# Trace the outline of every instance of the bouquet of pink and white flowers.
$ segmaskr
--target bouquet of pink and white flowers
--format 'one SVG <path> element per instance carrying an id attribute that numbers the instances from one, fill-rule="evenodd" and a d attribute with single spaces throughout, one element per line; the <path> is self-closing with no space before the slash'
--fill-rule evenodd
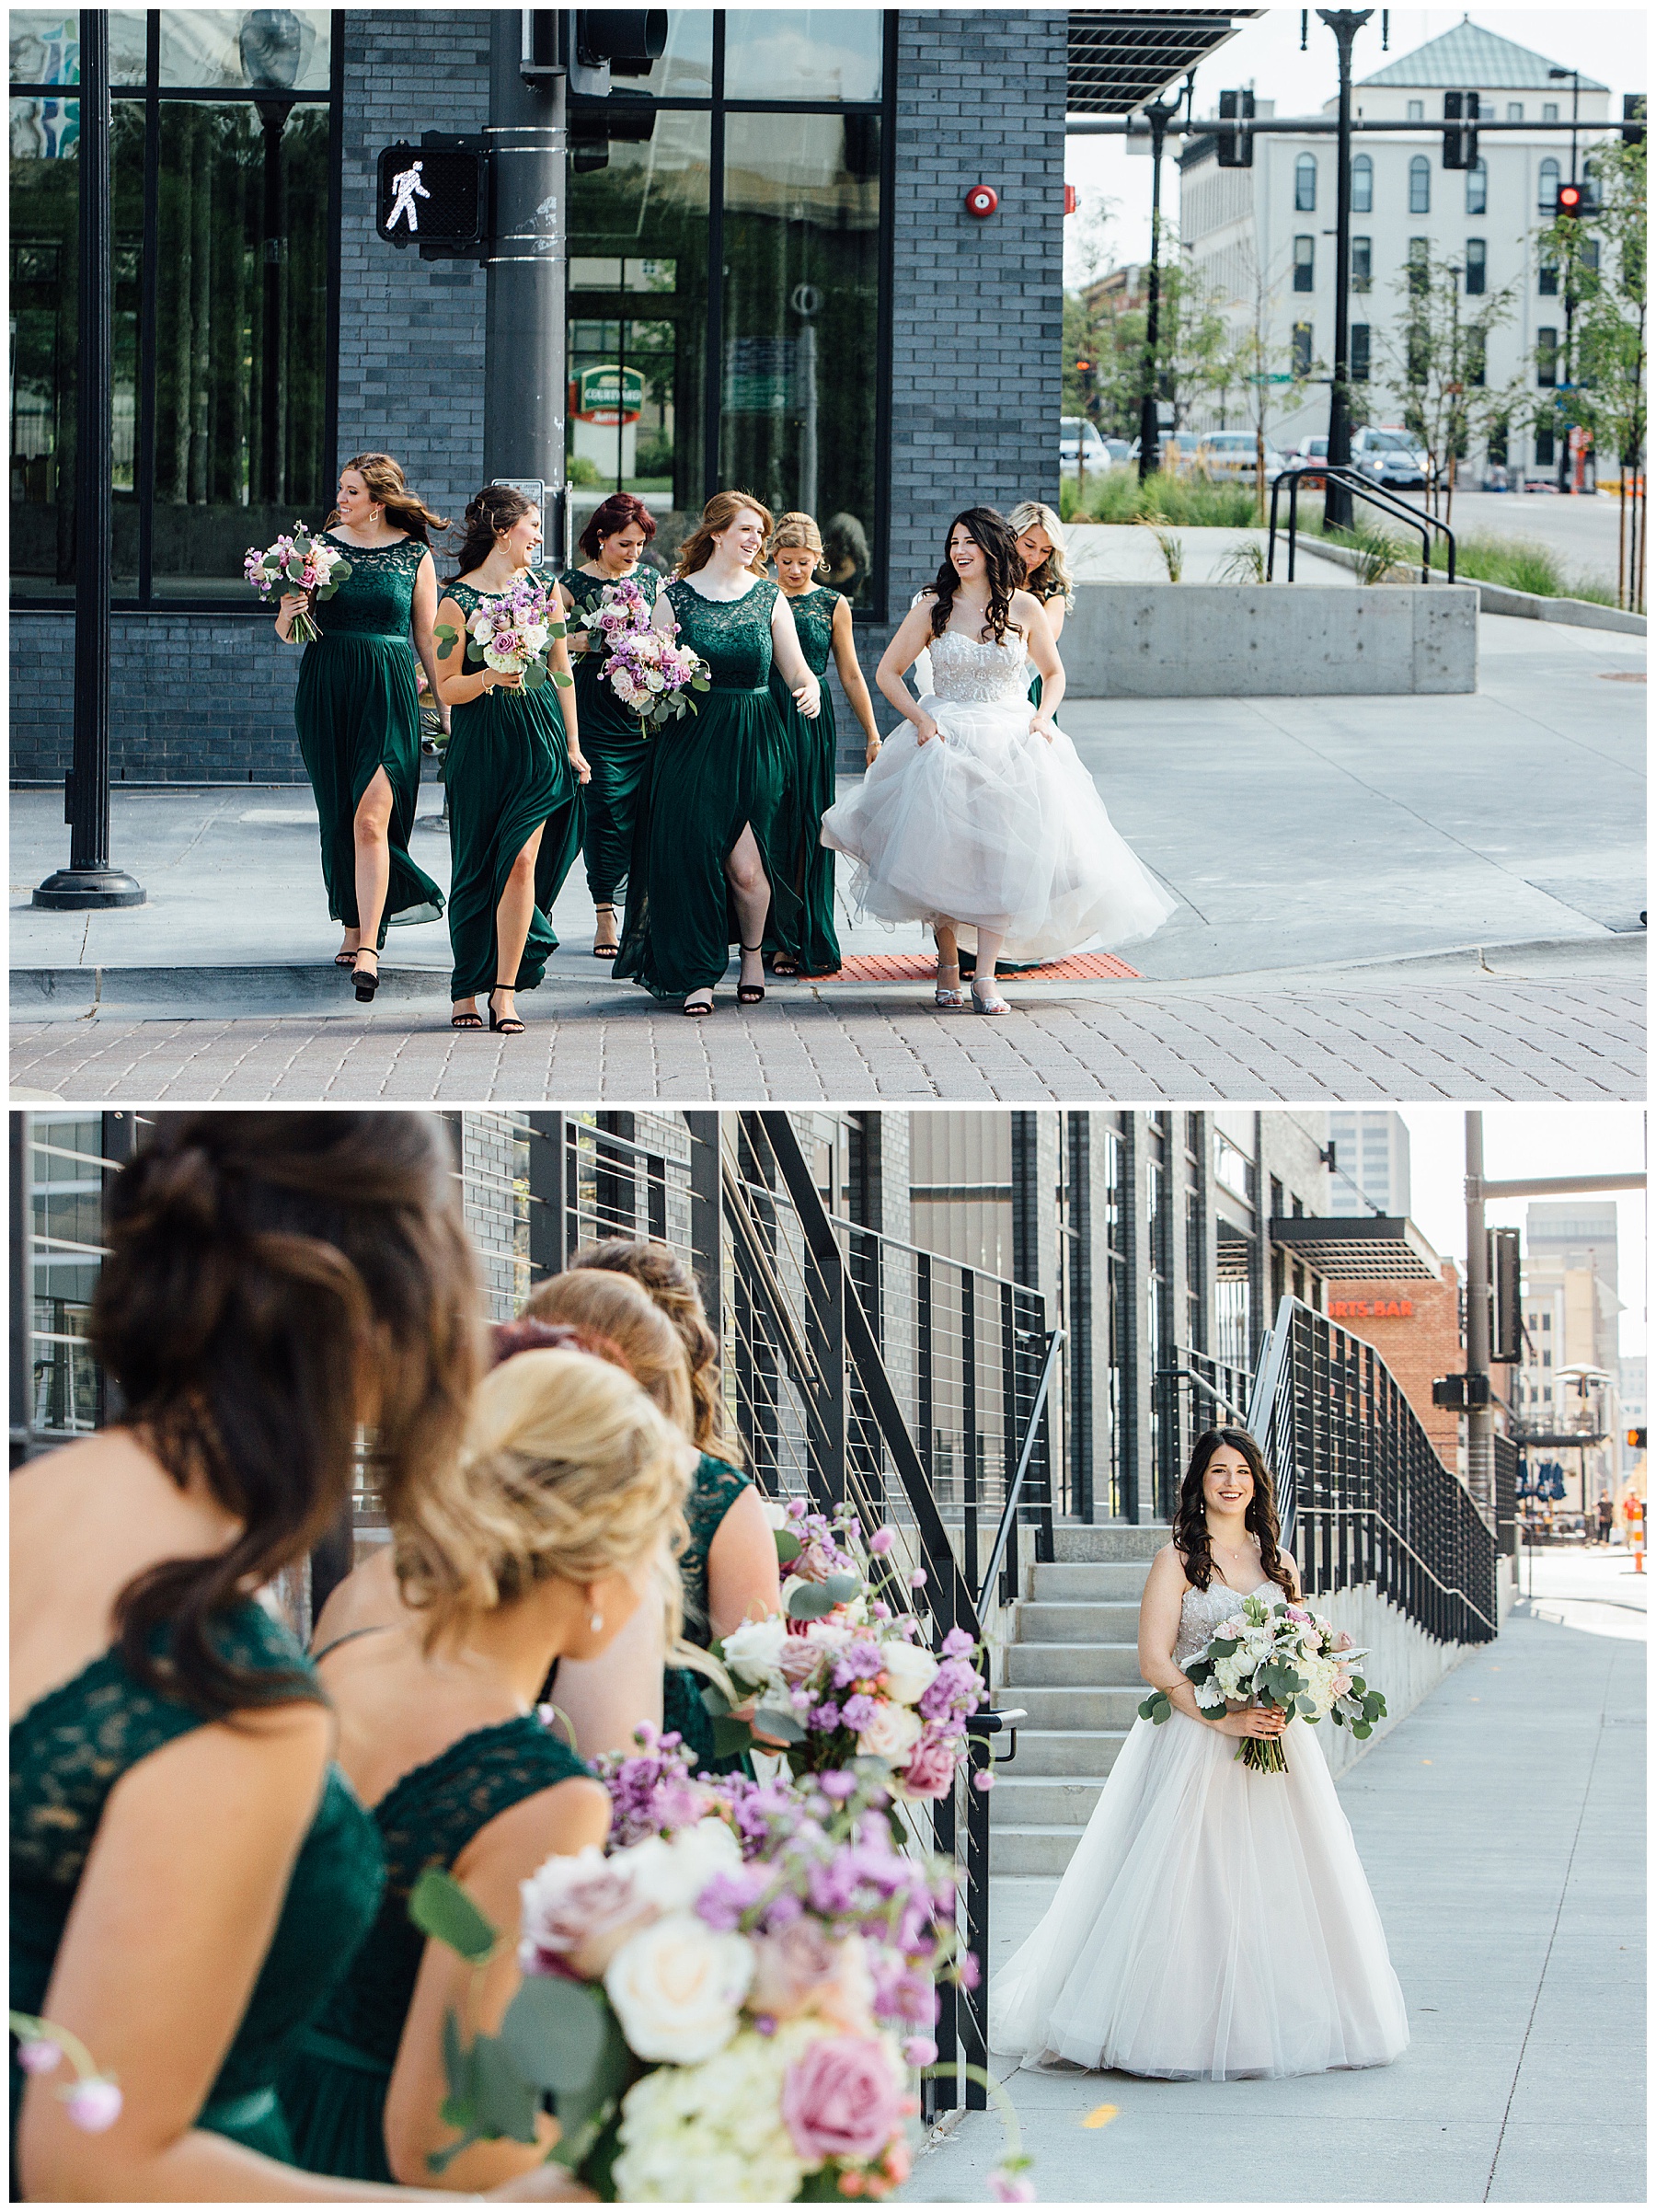
<path id="1" fill-rule="evenodd" d="M 331 597 L 352 570 L 338 543 L 297 522 L 291 535 L 281 536 L 267 549 L 248 548 L 244 560 L 245 580 L 267 600 L 276 592 L 304 592 L 313 603 Z M 293 620 L 291 638 L 305 644 L 318 639 L 321 634 L 308 610 L 301 610 Z"/>
<path id="2" fill-rule="evenodd" d="M 492 668 L 502 673 L 522 675 L 523 692 L 534 692 L 548 681 L 568 688 L 573 679 L 549 666 L 548 651 L 551 641 L 568 634 L 555 598 L 547 589 L 528 577 L 520 577 L 502 592 L 483 597 L 465 625 L 466 645 L 463 666 Z M 446 659 L 461 634 L 449 623 L 433 627 L 439 659 Z"/>
<path id="3" fill-rule="evenodd" d="M 1236 1612 L 1220 1625 L 1202 1653 L 1183 1669 L 1203 1711 L 1217 1713 L 1251 1704 L 1277 1709 L 1314 1723 L 1327 1717 L 1365 1739 L 1386 1710 L 1384 1694 L 1370 1688 L 1354 1665 L 1365 1653 L 1354 1646 L 1349 1634 L 1302 1605 L 1249 1596 L 1241 1599 Z M 1244 1737 L 1235 1757 L 1260 1771 L 1288 1772 L 1280 1740 Z M 1140 1716 L 1160 1724 L 1173 1710 L 1167 1691 L 1157 1690 L 1139 1705 Z"/>
<path id="4" fill-rule="evenodd" d="M 697 710 L 688 693 L 707 691 L 711 678 L 707 665 L 692 650 L 676 642 L 677 624 L 672 639 L 654 628 L 651 606 L 635 578 L 625 578 L 604 588 L 600 605 L 590 620 L 588 651 L 599 654 L 599 674 L 619 702 L 652 733 L 671 720 Z"/>

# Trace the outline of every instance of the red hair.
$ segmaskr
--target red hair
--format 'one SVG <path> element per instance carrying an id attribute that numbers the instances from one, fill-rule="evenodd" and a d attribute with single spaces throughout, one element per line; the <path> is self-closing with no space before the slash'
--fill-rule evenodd
<path id="1" fill-rule="evenodd" d="M 594 511 L 578 541 L 581 548 L 591 559 L 598 559 L 603 540 L 636 523 L 642 530 L 647 542 L 656 535 L 657 523 L 639 498 L 623 490 L 610 494 Z"/>

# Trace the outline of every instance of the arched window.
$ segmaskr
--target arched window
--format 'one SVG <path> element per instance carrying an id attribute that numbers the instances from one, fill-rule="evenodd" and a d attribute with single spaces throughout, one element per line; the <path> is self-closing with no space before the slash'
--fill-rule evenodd
<path id="1" fill-rule="evenodd" d="M 1422 155 L 1411 157 L 1409 172 L 1409 211 L 1412 215 L 1430 213 L 1432 165 L 1428 157 Z"/>
<path id="2" fill-rule="evenodd" d="M 1538 172 L 1538 206 L 1540 213 L 1549 216 L 1556 214 L 1560 179 L 1559 164 L 1556 159 L 1547 158 L 1540 163 Z"/>
<path id="3" fill-rule="evenodd" d="M 1351 211 L 1358 213 L 1370 213 L 1373 210 L 1373 164 L 1371 156 L 1365 154 L 1359 154 L 1353 158 L 1351 166 Z"/>
<path id="4" fill-rule="evenodd" d="M 1300 154 L 1295 161 L 1294 180 L 1294 207 L 1296 212 L 1314 212 L 1317 204 L 1317 161 L 1315 156 L 1307 152 Z"/>
<path id="5" fill-rule="evenodd" d="M 1466 172 L 1466 213 L 1470 215 L 1482 215 L 1487 213 L 1488 200 L 1488 163 L 1480 156 Z"/>

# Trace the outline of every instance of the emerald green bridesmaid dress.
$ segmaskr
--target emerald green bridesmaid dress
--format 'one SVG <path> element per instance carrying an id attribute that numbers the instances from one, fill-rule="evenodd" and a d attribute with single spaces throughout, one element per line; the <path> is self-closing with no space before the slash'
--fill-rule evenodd
<path id="1" fill-rule="evenodd" d="M 650 770 L 639 798 L 621 949 L 613 972 L 662 997 L 679 997 L 720 982 L 742 935 L 724 866 L 744 826 L 752 827 L 773 893 L 772 924 L 784 933 L 797 929 L 798 897 L 772 858 L 776 821 L 784 784 L 785 738 L 768 686 L 772 662 L 771 617 L 778 589 L 770 580 L 758 581 L 737 601 L 708 601 L 684 578 L 664 587 L 685 642 L 711 669 L 712 689 L 691 696 L 697 710 L 668 723 L 650 743 Z"/>
<path id="2" fill-rule="evenodd" d="M 514 981 L 516 990 L 533 990 L 542 980 L 546 961 L 558 943 L 549 914 L 581 847 L 581 786 L 568 753 L 567 732 L 556 685 L 549 681 L 529 693 L 493 689 L 451 710 L 451 737 L 445 753 L 444 778 L 449 793 L 452 859 L 448 917 L 454 960 L 450 996 L 457 1001 L 512 981 L 498 974 L 495 916 L 512 865 L 536 827 L 544 824 L 535 866 L 535 909 Z M 443 587 L 467 621 L 488 595 L 457 581 Z"/>
<path id="3" fill-rule="evenodd" d="M 813 722 L 800 713 L 780 672 L 773 666 L 769 687 L 785 733 L 785 787 L 774 844 L 777 864 L 794 894 L 798 907 L 774 906 L 765 946 L 807 976 L 834 974 L 842 962 L 834 920 L 834 855 L 820 842 L 821 817 L 834 801 L 837 740 L 834 707 L 825 674 L 832 652 L 832 629 L 842 594 L 820 585 L 788 601 L 800 645 L 811 672 L 822 680 L 821 712 Z M 785 940 L 781 927 L 790 914 L 798 926 Z"/>
<path id="4" fill-rule="evenodd" d="M 316 603 L 312 615 L 322 636 L 305 648 L 295 696 L 295 718 L 301 751 L 318 810 L 323 872 L 331 916 L 351 929 L 360 927 L 355 885 L 354 817 L 362 796 L 380 767 L 386 772 L 392 793 L 389 886 L 377 942 L 383 948 L 388 925 L 432 921 L 443 913 L 443 893 L 408 854 L 420 784 L 420 723 L 414 657 L 409 639 L 413 588 L 427 547 L 410 536 L 387 546 L 366 548 L 339 539 L 351 570 L 331 598 Z"/>
<path id="5" fill-rule="evenodd" d="M 627 885 L 639 790 L 648 768 L 651 744 L 638 718 L 624 708 L 600 673 L 601 655 L 590 651 L 573 658 L 581 749 L 592 774 L 582 793 L 583 843 L 587 885 L 594 904 L 615 905 Z M 577 566 L 558 578 L 573 600 L 568 625 L 572 631 L 589 627 L 610 579 L 592 576 Z M 656 571 L 640 565 L 623 580 L 636 582 L 652 609 L 661 582 Z"/>
<path id="6" fill-rule="evenodd" d="M 752 1477 L 705 1452 L 700 1457 L 684 1510 L 690 1531 L 689 1541 L 678 1562 L 684 1596 L 684 1640 L 706 1651 L 714 1640 L 709 1619 L 708 1561 L 711 1543 L 732 1503 L 752 1483 Z M 719 1757 L 715 1755 L 713 1722 L 700 1698 L 706 1678 L 690 1668 L 667 1667 L 663 1676 L 663 1733 L 676 1730 L 696 1755 L 696 1772 L 752 1771 L 745 1756 Z"/>
<path id="7" fill-rule="evenodd" d="M 41 2013 L 61 1941 L 108 1798 L 118 1782 L 144 1758 L 207 1722 L 198 1711 L 140 1685 L 113 1649 L 32 1705 L 11 1727 L 10 2003 L 19 2010 Z M 290 2164 L 296 2160 L 277 2086 L 302 2033 L 326 2005 L 374 1921 L 385 1883 L 379 1832 L 336 1768 L 329 1768 L 314 1820 L 301 1846 L 274 1932 L 247 2008 L 195 2125 Z M 223 1658 L 240 1669 L 296 1675 L 295 1696 L 325 1702 L 311 1663 L 293 1637 L 251 1599 L 222 1618 L 213 1639 Z M 24 2080 L 13 2051 L 11 2068 L 13 2193 L 17 2198 L 17 2128 Z M 158 1631 L 154 1649 L 165 1649 L 165 1631 Z"/>
<path id="8" fill-rule="evenodd" d="M 393 2181 L 384 2140 L 385 2102 L 427 1940 L 408 1917 L 408 1896 L 421 1872 L 431 1864 L 450 1870 L 473 1838 L 492 1819 L 515 1804 L 573 1776 L 588 1776 L 588 1768 L 536 1720 L 526 1715 L 473 1732 L 398 1780 L 373 1809 L 389 1876 L 378 1915 L 344 1977 L 336 1979 L 328 2003 L 304 2035 L 282 2081 L 282 2099 L 296 2146 L 296 2162 L 313 2172 L 385 2184 Z"/>

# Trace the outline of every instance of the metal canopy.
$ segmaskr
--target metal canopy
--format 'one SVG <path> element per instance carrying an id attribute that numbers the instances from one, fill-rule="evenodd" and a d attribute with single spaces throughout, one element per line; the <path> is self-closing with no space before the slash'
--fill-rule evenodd
<path id="1" fill-rule="evenodd" d="M 1125 116 L 1170 86 L 1232 37 L 1236 27 L 1262 14 L 1264 10 L 1146 9 L 1112 11 L 1072 9 L 1069 13 L 1068 67 L 1068 111 L 1074 115 Z"/>
<path id="2" fill-rule="evenodd" d="M 1440 1280 L 1438 1257 L 1409 1220 L 1400 1217 L 1346 1217 L 1272 1216 L 1268 1229 L 1272 1243 L 1285 1248 L 1325 1278 L 1371 1282 Z"/>

